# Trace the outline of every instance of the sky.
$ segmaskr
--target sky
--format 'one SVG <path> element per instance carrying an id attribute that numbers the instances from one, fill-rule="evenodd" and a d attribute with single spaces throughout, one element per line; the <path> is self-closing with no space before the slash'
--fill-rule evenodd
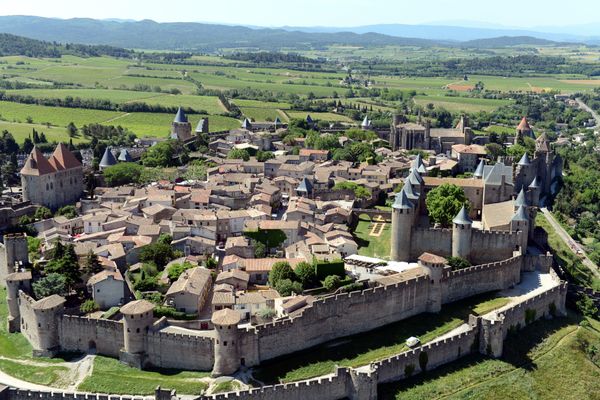
<path id="1" fill-rule="evenodd" d="M 600 0 L 503 0 L 499 1 L 481 0 L 274 0 L 104 0 L 0 0 L 0 15 L 31 15 L 61 18 L 86 17 L 98 19 L 112 18 L 141 20 L 150 19 L 160 22 L 202 22 L 262 26 L 320 26 L 343 27 L 391 23 L 414 24 L 448 22 L 454 25 L 467 25 L 467 21 L 484 23 L 494 27 L 502 26 L 524 28 L 565 26 L 583 24 L 600 23 Z"/>

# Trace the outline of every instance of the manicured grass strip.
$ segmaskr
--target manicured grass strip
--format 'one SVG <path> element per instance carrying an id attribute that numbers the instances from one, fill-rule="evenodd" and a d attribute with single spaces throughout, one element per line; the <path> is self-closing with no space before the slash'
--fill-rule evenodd
<path id="1" fill-rule="evenodd" d="M 153 371 L 144 371 L 121 364 L 118 360 L 104 357 L 95 357 L 92 374 L 86 378 L 78 388 L 78 390 L 116 394 L 145 395 L 152 394 L 158 385 L 165 388 L 174 389 L 180 394 L 199 395 L 207 389 L 208 384 L 199 380 L 208 376 L 210 373 L 167 370 Z"/>
<path id="2" fill-rule="evenodd" d="M 50 366 L 46 367 L 29 365 L 10 360 L 0 359 L 0 370 L 5 373 L 18 379 L 37 384 L 53 386 L 64 386 L 65 380 L 64 376 L 68 371 L 67 367 L 55 366 Z"/>
<path id="3" fill-rule="evenodd" d="M 365 216 L 360 218 L 354 233 L 355 238 L 359 247 L 358 252 L 360 255 L 385 259 L 389 259 L 391 247 L 391 223 L 386 222 L 380 237 L 369 236 L 374 224 Z"/>

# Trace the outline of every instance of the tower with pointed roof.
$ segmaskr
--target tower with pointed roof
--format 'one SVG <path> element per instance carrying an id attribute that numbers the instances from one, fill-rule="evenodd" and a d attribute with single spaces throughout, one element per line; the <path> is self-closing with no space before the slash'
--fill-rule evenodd
<path id="1" fill-rule="evenodd" d="M 46 159 L 39 149 L 34 148 L 29 156 L 20 172 L 23 196 L 24 201 L 28 201 L 33 204 L 40 205 L 53 209 L 76 203 L 80 198 L 84 188 L 83 181 L 83 166 L 75 156 L 68 150 L 67 146 L 61 143 L 56 148 L 50 158 Z"/>
<path id="2" fill-rule="evenodd" d="M 512 218 L 510 222 L 510 226 L 511 232 L 515 232 L 522 231 L 520 244 L 521 251 L 524 255 L 527 249 L 530 227 L 530 220 L 528 212 L 527 206 L 523 205 L 520 205 Z"/>
<path id="3" fill-rule="evenodd" d="M 473 222 L 469 216 L 466 208 L 464 205 L 453 220 L 452 239 L 452 257 L 460 257 L 468 260 L 471 252 L 471 248 L 472 226 Z"/>
<path id="4" fill-rule="evenodd" d="M 526 117 L 524 116 L 519 124 L 516 129 L 516 133 L 514 141 L 514 144 L 518 144 L 519 142 L 523 141 L 525 137 L 529 137 L 530 138 L 535 139 L 535 136 L 533 130 L 530 125 Z"/>
<path id="5" fill-rule="evenodd" d="M 101 172 L 102 171 L 107 168 L 108 168 L 117 164 L 117 161 L 109 146 L 107 147 L 99 164 L 99 168 Z"/>
<path id="6" fill-rule="evenodd" d="M 172 123 L 171 135 L 171 139 L 176 139 L 181 141 L 185 141 L 192 138 L 192 127 L 185 113 L 180 106 Z"/>
<path id="7" fill-rule="evenodd" d="M 404 187 L 396 196 L 394 204 L 392 206 L 392 223 L 391 252 L 390 256 L 392 261 L 410 261 L 413 223 L 416 217 L 416 209 L 415 205 L 409 198 Z M 411 185 L 408 182 L 404 185 Z"/>

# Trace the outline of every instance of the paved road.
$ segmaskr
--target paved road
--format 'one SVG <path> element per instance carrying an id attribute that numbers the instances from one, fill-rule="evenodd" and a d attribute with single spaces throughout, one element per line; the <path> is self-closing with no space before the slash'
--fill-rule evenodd
<path id="1" fill-rule="evenodd" d="M 600 115 L 599 115 L 586 104 L 580 99 L 576 99 L 577 102 L 582 109 L 590 113 L 596 121 L 596 125 L 599 126 L 600 126 Z"/>
<path id="2" fill-rule="evenodd" d="M 581 245 L 574 240 L 563 228 L 558 222 L 547 208 L 541 208 L 541 210 L 551 225 L 559 236 L 565 243 L 577 256 L 582 256 L 581 260 L 584 265 L 598 278 L 600 278 L 600 272 L 597 265 L 590 260 Z"/>

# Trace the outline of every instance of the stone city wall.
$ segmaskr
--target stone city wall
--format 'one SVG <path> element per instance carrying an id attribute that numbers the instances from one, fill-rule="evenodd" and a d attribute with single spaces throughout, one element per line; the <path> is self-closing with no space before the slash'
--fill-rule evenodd
<path id="1" fill-rule="evenodd" d="M 101 394 L 69 393 L 58 392 L 25 390 L 12 388 L 7 388 L 0 393 L 5 397 L 1 400 L 145 400 L 154 399 L 154 397 L 134 396 Z"/>
<path id="2" fill-rule="evenodd" d="M 169 368 L 189 370 L 212 370 L 214 362 L 214 344 L 212 338 L 161 332 L 149 332 L 147 336 L 147 350 L 148 362 L 152 365 L 163 368 Z"/>
<path id="3" fill-rule="evenodd" d="M 492 231 L 484 231 L 473 229 L 472 233 L 470 257 L 470 261 L 475 264 L 480 264 L 493 262 L 507 259 L 513 256 L 513 251 L 517 250 L 520 243 L 520 239 L 522 232 Z"/>
<path id="4" fill-rule="evenodd" d="M 444 257 L 448 257 L 452 255 L 452 229 L 422 228 L 414 228 L 412 229 L 410 260 L 415 260 L 424 253 L 432 253 Z"/>
<path id="5" fill-rule="evenodd" d="M 108 356 L 118 358 L 119 352 L 124 346 L 124 339 L 123 324 L 117 321 L 102 319 L 94 319 L 76 316 L 65 315 L 60 319 L 59 332 L 61 350 L 87 352 L 94 349 L 99 354 Z"/>
<path id="6" fill-rule="evenodd" d="M 446 271 L 443 278 L 442 286 L 442 303 L 449 303 L 483 293 L 507 288 L 520 282 L 520 274 L 523 261 L 523 257 L 519 255 L 502 261 L 470 267 L 454 271 Z"/>

